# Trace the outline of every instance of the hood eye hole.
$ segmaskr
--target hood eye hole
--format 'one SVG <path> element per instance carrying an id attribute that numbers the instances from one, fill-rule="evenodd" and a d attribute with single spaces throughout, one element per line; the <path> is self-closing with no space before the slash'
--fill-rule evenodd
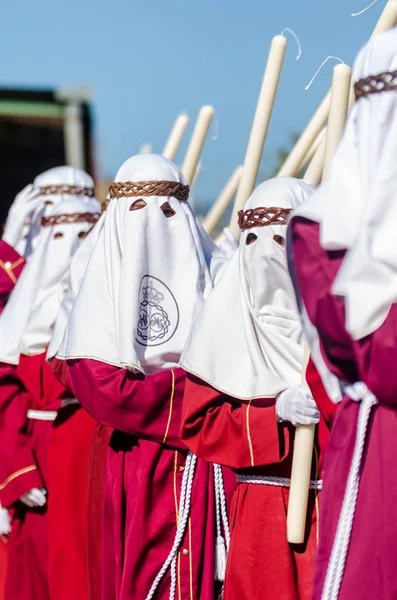
<path id="1" fill-rule="evenodd" d="M 78 233 L 78 237 L 82 239 L 86 237 L 87 233 L 86 231 L 81 231 Z"/>
<path id="2" fill-rule="evenodd" d="M 54 202 L 50 200 L 46 200 L 44 203 L 44 205 L 49 206 L 53 205 L 54 203 Z"/>
<path id="3" fill-rule="evenodd" d="M 54 235 L 54 239 L 59 239 L 63 237 L 65 235 L 61 232 L 56 232 Z"/>
<path id="4" fill-rule="evenodd" d="M 132 203 L 129 210 L 132 211 L 139 210 L 147 206 L 147 203 L 142 199 L 138 199 Z"/>
<path id="5" fill-rule="evenodd" d="M 170 218 L 176 214 L 175 210 L 170 206 L 168 202 L 164 202 L 160 207 L 162 211 L 166 218 Z"/>
<path id="6" fill-rule="evenodd" d="M 253 233 L 249 233 L 246 239 L 246 244 L 247 246 L 252 244 L 256 242 L 257 238 L 257 235 Z"/>
<path id="7" fill-rule="evenodd" d="M 285 248 L 285 238 L 279 235 L 275 235 L 274 234 L 273 239 L 277 244 L 283 248 Z"/>

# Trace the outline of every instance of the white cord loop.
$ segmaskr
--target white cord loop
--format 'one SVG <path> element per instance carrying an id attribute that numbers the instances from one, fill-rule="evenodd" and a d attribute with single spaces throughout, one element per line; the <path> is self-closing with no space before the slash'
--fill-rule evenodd
<path id="1" fill-rule="evenodd" d="M 346 485 L 345 493 L 340 513 L 335 537 L 322 593 L 321 600 L 337 600 L 343 576 L 353 524 L 361 475 L 361 467 L 367 430 L 371 410 L 379 402 L 363 382 L 359 382 L 345 388 L 345 393 L 354 401 L 361 402 L 358 419 L 356 437 L 352 461 Z"/>
<path id="2" fill-rule="evenodd" d="M 226 497 L 223 478 L 222 469 L 220 465 L 214 463 L 213 467 L 215 496 L 216 533 L 215 560 L 215 580 L 222 582 L 225 580 L 227 557 L 230 546 L 230 530 L 227 509 Z"/>
<path id="3" fill-rule="evenodd" d="M 294 38 L 297 44 L 298 48 L 298 53 L 295 59 L 297 61 L 301 58 L 302 52 L 301 44 L 297 35 L 293 30 L 287 27 L 288 28 L 284 28 L 280 35 L 284 35 L 284 32 L 289 32 Z"/>
<path id="4" fill-rule="evenodd" d="M 343 60 L 338 57 L 334 56 L 328 56 L 321 64 L 317 70 L 307 86 L 305 87 L 305 91 L 309 90 L 309 89 L 326 63 L 330 60 L 334 60 L 338 61 L 342 64 L 346 64 Z"/>
<path id="5" fill-rule="evenodd" d="M 368 10 L 375 4 L 379 1 L 377 0 L 373 0 L 367 7 L 360 11 L 356 13 L 352 13 L 351 15 L 352 17 L 356 17 L 361 15 L 365 13 Z"/>

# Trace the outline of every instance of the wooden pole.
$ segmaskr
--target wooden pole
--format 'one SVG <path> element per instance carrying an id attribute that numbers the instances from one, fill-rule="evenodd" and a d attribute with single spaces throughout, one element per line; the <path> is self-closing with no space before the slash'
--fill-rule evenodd
<path id="1" fill-rule="evenodd" d="M 208 235 L 212 235 L 218 224 L 234 197 L 237 191 L 241 178 L 244 166 L 240 165 L 234 171 L 206 216 L 203 222 L 203 227 L 208 234 Z"/>
<path id="2" fill-rule="evenodd" d="M 182 172 L 188 185 L 191 185 L 199 162 L 200 157 L 209 129 L 215 111 L 212 106 L 203 106 L 200 110 L 192 136 L 188 147 L 182 167 Z"/>
<path id="3" fill-rule="evenodd" d="M 326 142 L 322 181 L 329 180 L 330 171 L 333 157 L 338 146 L 344 130 L 348 113 L 349 100 L 351 89 L 352 70 L 347 64 L 339 64 L 334 68 L 333 75 L 333 80 L 331 92 L 331 100 Z"/>
<path id="4" fill-rule="evenodd" d="M 326 142 L 326 138 L 323 138 L 318 149 L 315 154 L 309 165 L 303 178 L 304 181 L 313 185 L 318 186 L 321 182 L 325 153 Z"/>
<path id="5" fill-rule="evenodd" d="M 174 160 L 176 154 L 179 148 L 189 123 L 189 118 L 187 114 L 181 113 L 176 119 L 173 126 L 162 152 L 162 156 L 170 160 Z"/>
<path id="6" fill-rule="evenodd" d="M 290 488 L 287 516 L 287 541 L 292 544 L 300 544 L 304 542 L 307 516 L 307 509 L 310 485 L 315 431 L 315 425 L 302 425 L 296 427 L 295 436 Z M 304 388 L 308 388 L 306 380 L 306 370 L 310 355 L 309 347 L 305 345 L 301 385 Z"/>
<path id="7" fill-rule="evenodd" d="M 307 516 L 307 511 L 315 430 L 315 426 L 304 425 L 296 427 L 287 517 L 287 539 L 289 543 L 300 544 L 304 542 Z M 347 117 L 351 85 L 351 69 L 347 65 L 342 64 L 335 66 L 332 86 L 330 112 L 326 139 L 320 145 L 316 162 L 314 158 L 305 176 L 306 181 L 312 179 L 311 183 L 317 184 L 322 170 L 323 176 L 323 181 L 328 177 L 332 159 L 343 133 Z M 304 369 L 302 377 L 302 387 L 307 386 L 305 373 L 309 357 L 309 348 L 305 347 Z"/>
<path id="8" fill-rule="evenodd" d="M 299 169 L 299 173 L 306 165 L 309 165 L 316 153 L 326 135 L 326 127 L 324 127 L 321 131 L 319 135 L 305 156 Z"/>
<path id="9" fill-rule="evenodd" d="M 326 123 L 329 111 L 331 92 L 329 91 L 319 106 L 306 128 L 301 135 L 290 154 L 278 172 L 278 176 L 295 176 L 299 173 L 299 169 L 306 154 L 323 127 Z M 391 28 L 397 24 L 397 0 L 389 0 L 384 9 L 373 31 L 370 39 Z"/>
<path id="10" fill-rule="evenodd" d="M 237 222 L 236 215 L 238 211 L 244 207 L 255 186 L 257 176 L 270 121 L 280 78 L 287 45 L 287 38 L 281 34 L 273 38 L 265 71 L 262 85 L 254 118 L 250 136 L 247 147 L 242 174 L 233 209 L 232 216 L 230 223 L 230 228 L 238 240 L 240 232 Z"/>

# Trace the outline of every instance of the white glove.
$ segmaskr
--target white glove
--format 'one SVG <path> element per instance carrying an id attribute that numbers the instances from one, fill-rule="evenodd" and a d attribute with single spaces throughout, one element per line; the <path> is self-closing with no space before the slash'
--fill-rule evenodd
<path id="1" fill-rule="evenodd" d="M 289 421 L 293 426 L 304 425 L 310 425 L 317 424 L 320 418 L 320 414 L 316 404 L 310 392 L 299 387 L 292 387 L 278 394 L 276 401 L 276 410 L 277 420 L 280 422 Z"/>
<path id="2" fill-rule="evenodd" d="M 31 508 L 36 507 L 41 507 L 45 505 L 46 501 L 46 491 L 44 488 L 40 489 L 34 488 L 27 493 L 20 497 L 20 501 L 27 506 Z"/>
<path id="3" fill-rule="evenodd" d="M 3 234 L 3 239 L 11 246 L 15 248 L 22 237 L 25 224 L 28 219 L 38 207 L 43 202 L 38 189 L 29 184 L 17 195 L 9 211 Z"/>
<path id="4" fill-rule="evenodd" d="M 239 242 L 238 241 L 231 230 L 227 227 L 223 229 L 223 238 L 218 244 L 219 248 L 220 248 L 227 258 L 231 259 L 234 255 L 239 246 Z"/>
<path id="5" fill-rule="evenodd" d="M 9 513 L 7 509 L 1 508 L 0 509 L 0 537 L 2 538 L 6 538 L 11 532 L 11 522 Z"/>
<path id="6" fill-rule="evenodd" d="M 262 324 L 273 326 L 271 327 L 280 334 L 299 343 L 302 341 L 303 334 L 302 327 L 297 311 L 278 306 L 264 305 L 259 312 L 259 318 Z"/>

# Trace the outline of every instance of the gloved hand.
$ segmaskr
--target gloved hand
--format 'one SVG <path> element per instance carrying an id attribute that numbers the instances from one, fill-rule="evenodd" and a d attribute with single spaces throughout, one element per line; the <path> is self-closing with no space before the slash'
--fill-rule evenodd
<path id="1" fill-rule="evenodd" d="M 0 509 L 0 536 L 3 540 L 4 539 L 11 533 L 11 522 L 9 513 L 7 509 L 1 508 Z"/>
<path id="2" fill-rule="evenodd" d="M 234 255 L 239 246 L 238 241 L 231 230 L 227 227 L 223 229 L 223 238 L 218 245 L 227 258 L 231 259 Z"/>
<path id="3" fill-rule="evenodd" d="M 286 308 L 278 306 L 264 305 L 259 312 L 259 318 L 261 322 L 266 325 L 269 325 L 280 334 L 299 343 L 302 339 L 303 333 L 301 322 L 299 318 L 298 313 L 296 310 Z"/>
<path id="4" fill-rule="evenodd" d="M 29 184 L 17 195 L 9 211 L 3 234 L 3 239 L 11 246 L 15 248 L 20 240 L 22 236 L 25 224 L 28 219 L 39 206 L 42 200 L 38 189 Z"/>
<path id="5" fill-rule="evenodd" d="M 280 422 L 289 421 L 293 426 L 304 425 L 311 425 L 319 423 L 320 414 L 316 404 L 309 391 L 305 390 L 300 387 L 292 387 L 278 394 L 276 401 L 276 410 L 277 420 Z"/>
<path id="6" fill-rule="evenodd" d="M 20 501 L 27 506 L 31 508 L 44 506 L 46 502 L 46 491 L 44 488 L 40 489 L 34 488 L 27 493 L 20 497 Z"/>

